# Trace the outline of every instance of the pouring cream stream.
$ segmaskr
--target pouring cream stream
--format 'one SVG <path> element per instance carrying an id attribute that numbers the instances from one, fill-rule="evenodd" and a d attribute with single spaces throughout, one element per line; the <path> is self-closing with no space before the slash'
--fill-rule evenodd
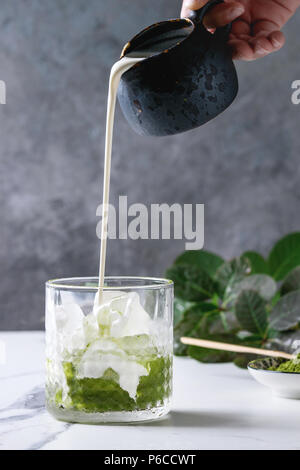
<path id="1" fill-rule="evenodd" d="M 108 226 L 109 204 L 110 179 L 111 169 L 112 142 L 113 138 L 114 121 L 117 93 L 120 80 L 122 75 L 134 65 L 140 61 L 144 60 L 146 56 L 142 57 L 125 57 L 115 63 L 111 70 L 109 85 L 107 109 L 106 129 L 105 154 L 103 188 L 102 222 L 101 233 L 100 261 L 99 266 L 99 287 L 96 299 L 96 304 L 100 305 L 102 302 L 104 282 L 107 246 Z"/>

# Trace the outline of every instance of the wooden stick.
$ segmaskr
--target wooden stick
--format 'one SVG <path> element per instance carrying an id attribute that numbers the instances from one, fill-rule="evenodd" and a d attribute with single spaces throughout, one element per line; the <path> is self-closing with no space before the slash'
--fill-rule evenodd
<path id="1" fill-rule="evenodd" d="M 237 345 L 218 342 L 211 341 L 192 338 L 182 337 L 181 341 L 183 344 L 201 347 L 211 349 L 227 351 L 241 353 L 245 353 L 266 356 L 275 357 L 279 357 L 291 360 L 296 356 L 280 351 L 276 351 L 268 350 Z"/>

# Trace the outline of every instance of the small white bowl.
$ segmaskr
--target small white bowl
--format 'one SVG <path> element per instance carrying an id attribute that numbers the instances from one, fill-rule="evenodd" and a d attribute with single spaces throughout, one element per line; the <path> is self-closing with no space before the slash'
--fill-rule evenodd
<path id="1" fill-rule="evenodd" d="M 272 390 L 273 395 L 280 397 L 294 399 L 300 399 L 300 373 L 292 372 L 285 372 L 273 371 L 267 370 L 271 367 L 278 367 L 282 363 L 287 361 L 285 359 L 277 358 L 265 358 L 253 361 L 248 364 L 248 369 L 250 373 L 255 379 L 258 382 L 268 387 Z"/>

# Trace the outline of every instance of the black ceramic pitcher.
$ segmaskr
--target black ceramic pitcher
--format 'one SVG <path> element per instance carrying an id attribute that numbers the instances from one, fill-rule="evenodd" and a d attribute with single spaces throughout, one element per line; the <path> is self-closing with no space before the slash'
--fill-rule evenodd
<path id="1" fill-rule="evenodd" d="M 138 134 L 158 136 L 170 135 L 187 131 L 202 125 L 215 117 L 226 109 L 234 100 L 238 91 L 238 81 L 236 71 L 227 46 L 227 42 L 231 26 L 220 28 L 213 34 L 207 31 L 203 25 L 203 19 L 208 9 L 223 1 L 217 0 L 212 0 L 200 10 L 193 13 L 192 19 L 179 19 L 166 21 L 152 25 L 144 30 L 136 36 L 125 46 L 122 56 L 131 55 L 143 55 L 143 51 L 158 50 L 150 57 L 138 63 L 123 75 L 119 88 L 118 97 L 123 112 L 130 125 Z M 163 50 L 159 49 L 161 43 L 166 46 Z"/>

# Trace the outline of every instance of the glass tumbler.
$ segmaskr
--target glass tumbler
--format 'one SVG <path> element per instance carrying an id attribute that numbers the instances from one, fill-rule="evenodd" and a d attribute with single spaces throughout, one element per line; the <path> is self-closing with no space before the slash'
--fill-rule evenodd
<path id="1" fill-rule="evenodd" d="M 98 278 L 74 278 L 53 280 L 46 283 L 46 405 L 49 412 L 58 419 L 71 422 L 85 423 L 132 422 L 156 419 L 168 414 L 172 390 L 173 315 L 173 282 L 165 279 L 130 277 L 106 277 L 104 290 L 98 291 Z"/>

